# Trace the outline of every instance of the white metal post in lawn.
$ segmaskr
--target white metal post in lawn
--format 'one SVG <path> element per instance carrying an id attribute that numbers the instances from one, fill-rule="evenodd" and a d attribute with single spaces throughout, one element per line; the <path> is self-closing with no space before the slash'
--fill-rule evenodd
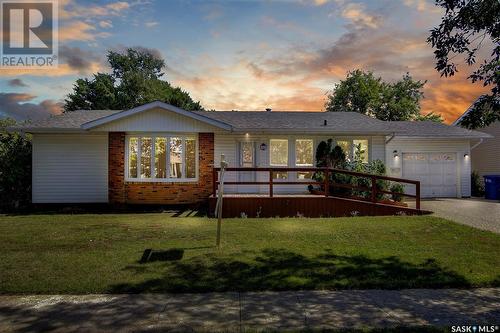
<path id="1" fill-rule="evenodd" d="M 221 154 L 220 170 L 219 183 L 217 194 L 216 212 L 215 212 L 218 219 L 217 224 L 217 229 L 216 244 L 217 248 L 220 248 L 221 227 L 222 217 L 223 192 L 224 180 L 225 168 L 227 167 L 227 163 L 225 160 L 225 155 Z"/>

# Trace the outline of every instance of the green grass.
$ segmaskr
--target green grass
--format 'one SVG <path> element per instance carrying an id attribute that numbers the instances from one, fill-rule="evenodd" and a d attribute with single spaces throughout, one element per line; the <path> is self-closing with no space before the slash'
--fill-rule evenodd
<path id="1" fill-rule="evenodd" d="M 468 287 L 500 285 L 500 235 L 478 230 L 433 217 L 365 217 L 326 219 L 240 219 L 224 220 L 222 229 L 223 241 L 221 251 L 214 248 L 215 221 L 205 218 L 172 218 L 162 214 L 118 214 L 114 215 L 56 215 L 0 216 L 0 293 L 57 293 L 194 292 L 242 290 L 344 289 L 349 288 L 415 288 Z M 144 251 L 149 248 L 162 252 L 155 252 L 154 261 L 138 263 Z"/>

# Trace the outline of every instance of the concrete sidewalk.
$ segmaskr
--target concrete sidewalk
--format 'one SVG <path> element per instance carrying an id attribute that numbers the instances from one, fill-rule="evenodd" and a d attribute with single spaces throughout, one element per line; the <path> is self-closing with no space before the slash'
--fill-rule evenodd
<path id="1" fill-rule="evenodd" d="M 500 325 L 500 287 L 486 289 L 462 290 L 451 289 L 439 290 L 420 289 L 395 291 L 383 290 L 314 291 L 242 293 L 177 294 L 105 295 L 70 296 L 0 296 L 0 332 L 18 331 L 25 332 L 36 332 L 49 330 L 61 332 L 83 331 L 88 332 L 112 331 L 116 332 L 131 331 L 234 331 L 285 330 L 412 326 L 431 325 L 435 326 L 468 325 Z"/>

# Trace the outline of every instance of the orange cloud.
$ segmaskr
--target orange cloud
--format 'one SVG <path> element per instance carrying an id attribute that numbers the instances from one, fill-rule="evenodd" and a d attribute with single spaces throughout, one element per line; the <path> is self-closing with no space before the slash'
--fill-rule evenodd
<path id="1" fill-rule="evenodd" d="M 74 75 L 94 73 L 101 71 L 101 64 L 98 62 L 91 62 L 88 66 L 83 72 L 81 68 L 75 68 L 67 64 L 59 64 L 59 66 L 55 68 L 31 69 L 0 68 L 0 76 L 22 76 L 26 75 L 35 76 L 48 76 L 57 77 L 61 76 Z"/>
<path id="2" fill-rule="evenodd" d="M 348 19 L 352 21 L 357 24 L 362 24 L 367 26 L 371 28 L 377 28 L 379 25 L 380 17 L 367 13 L 364 5 L 357 3 L 348 3 L 343 9 L 341 13 L 343 17 Z"/>
<path id="3" fill-rule="evenodd" d="M 425 97 L 421 104 L 423 113 L 435 112 L 442 115 L 446 122 L 450 123 L 457 119 L 479 96 L 490 90 L 479 83 L 473 84 L 467 80 L 465 74 L 459 74 L 450 78 L 444 78 L 436 77 L 429 81 L 426 85 L 424 92 Z"/>

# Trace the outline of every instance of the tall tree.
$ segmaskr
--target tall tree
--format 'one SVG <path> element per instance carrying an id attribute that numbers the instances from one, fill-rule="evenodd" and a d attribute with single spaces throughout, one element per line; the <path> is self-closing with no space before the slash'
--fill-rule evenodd
<path id="1" fill-rule="evenodd" d="M 400 80 L 394 83 L 384 82 L 381 77 L 377 77 L 371 72 L 365 72 L 359 69 L 348 73 L 345 80 L 341 80 L 339 84 L 336 84 L 325 105 L 326 111 L 356 112 L 368 115 L 381 120 L 391 121 L 402 120 L 423 120 L 441 121 L 443 120 L 436 114 L 424 115 L 420 114 L 420 101 L 423 96 L 422 89 L 425 82 L 414 80 L 408 73 Z"/>
<path id="2" fill-rule="evenodd" d="M 187 110 L 198 110 L 203 109 L 200 102 L 194 101 L 188 93 L 180 88 L 171 86 L 168 82 L 162 79 L 164 75 L 165 62 L 147 50 L 130 48 L 123 52 L 109 51 L 107 57 L 112 73 L 95 73 L 91 79 L 78 79 L 75 83 L 72 91 L 65 99 L 64 111 L 71 111 L 81 109 L 129 109 L 152 101 L 159 100 Z"/>
<path id="3" fill-rule="evenodd" d="M 486 45 L 491 45 L 491 50 L 488 50 L 489 58 L 480 60 L 480 64 L 477 68 L 468 78 L 473 82 L 482 82 L 484 86 L 491 86 L 491 93 L 481 96 L 474 104 L 471 110 L 461 121 L 462 126 L 472 129 L 486 126 L 500 119 L 500 1 L 496 0 L 436 0 L 436 5 L 441 7 L 446 11 L 440 24 L 432 30 L 428 40 L 435 50 L 436 68 L 444 77 L 452 76 L 458 71 L 458 67 L 454 60 L 457 55 L 464 54 L 466 64 L 472 66 L 476 63 L 479 50 Z"/>

